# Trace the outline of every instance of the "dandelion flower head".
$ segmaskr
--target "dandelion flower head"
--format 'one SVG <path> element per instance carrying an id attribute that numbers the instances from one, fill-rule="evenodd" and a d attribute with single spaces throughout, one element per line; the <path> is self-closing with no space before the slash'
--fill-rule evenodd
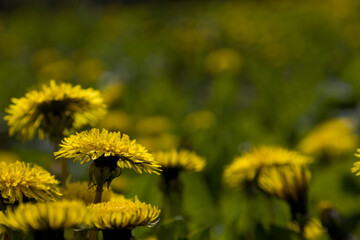
<path id="1" fill-rule="evenodd" d="M 353 119 L 344 117 L 342 118 L 337 118 L 329 120 L 317 126 L 300 142 L 298 147 L 301 151 L 305 153 L 316 157 L 320 157 L 324 154 L 331 156 L 339 156 L 346 153 L 352 152 L 356 146 L 358 142 L 358 138 L 355 133 L 355 124 Z"/>
<path id="2" fill-rule="evenodd" d="M 85 204 L 80 201 L 75 201 L 63 200 L 63 201 L 21 204 L 14 210 L 9 210 L 5 213 L 0 214 L 0 224 L 9 228 L 26 232 L 31 231 L 43 231 L 51 229 L 52 230 L 58 230 L 67 228 L 80 227 L 88 225 L 88 210 Z"/>
<path id="3" fill-rule="evenodd" d="M 262 146 L 255 148 L 251 151 L 243 154 L 243 155 L 234 159 L 233 163 L 226 167 L 224 171 L 224 182 L 230 186 L 235 188 L 239 188 L 244 182 L 256 180 L 257 175 L 259 175 L 259 170 L 272 166 L 277 166 L 289 164 L 304 164 L 312 162 L 312 158 L 299 153 L 299 152 L 276 146 Z"/>
<path id="4" fill-rule="evenodd" d="M 157 161 L 162 165 L 163 169 L 182 169 L 186 171 L 193 171 L 198 172 L 202 171 L 205 167 L 206 163 L 205 159 L 199 156 L 194 152 L 186 150 L 182 150 L 178 151 L 174 149 L 170 151 L 160 151 L 153 154 L 154 155 L 154 159 Z"/>
<path id="5" fill-rule="evenodd" d="M 27 93 L 24 97 L 11 99 L 13 103 L 5 111 L 9 114 L 4 117 L 10 128 L 9 133 L 14 136 L 16 132 L 23 140 L 31 140 L 37 132 L 40 139 L 47 137 L 55 138 L 69 135 L 73 130 L 78 129 L 87 124 L 93 125 L 106 114 L 106 107 L 100 95 L 100 92 L 92 89 L 82 89 L 80 85 L 74 86 L 67 83 L 57 83 L 52 79 L 49 85 L 43 85 L 40 91 L 33 90 Z"/>
<path id="6" fill-rule="evenodd" d="M 157 223 L 160 213 L 161 212 L 159 208 L 139 201 L 136 196 L 134 200 L 124 199 L 126 198 L 120 199 L 119 197 L 118 201 L 108 202 L 93 204 L 88 207 L 90 211 L 90 221 L 94 228 L 101 229 L 124 229 L 126 228 L 131 229 L 138 226 L 152 226 Z"/>
<path id="7" fill-rule="evenodd" d="M 133 168 L 136 172 L 141 174 L 142 172 L 159 174 L 160 168 L 160 164 L 154 160 L 152 156 L 145 147 L 135 142 L 135 140 L 130 140 L 129 136 L 125 134 L 121 134 L 120 132 L 109 132 L 106 130 L 93 129 L 81 132 L 64 139 L 60 145 L 60 150 L 55 153 L 56 158 L 74 158 L 74 161 L 81 161 L 81 165 L 92 160 L 105 161 L 106 158 L 111 159 L 115 159 L 117 162 L 117 166 L 121 168 Z"/>
<path id="8" fill-rule="evenodd" d="M 55 175 L 52 175 L 41 167 L 34 164 L 26 163 L 17 161 L 13 163 L 0 162 L 0 188 L 1 196 L 5 203 L 13 204 L 16 201 L 23 202 L 24 198 L 33 199 L 37 201 L 46 201 L 55 200 L 62 196 L 62 195 L 58 187 L 59 181 L 55 179 Z"/>

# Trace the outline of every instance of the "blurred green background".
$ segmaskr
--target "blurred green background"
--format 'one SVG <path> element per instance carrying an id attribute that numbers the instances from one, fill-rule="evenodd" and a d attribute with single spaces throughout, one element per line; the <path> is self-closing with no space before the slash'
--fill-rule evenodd
<path id="1" fill-rule="evenodd" d="M 21 97 L 29 90 L 37 88 L 51 79 L 68 82 L 101 90 L 109 106 L 109 116 L 98 126 L 127 133 L 152 150 L 175 148 L 190 148 L 208 160 L 206 171 L 200 174 L 182 173 L 181 178 L 184 183 L 185 218 L 192 239 L 252 239 L 247 233 L 249 228 L 255 228 L 256 239 L 280 239 L 281 231 L 270 226 L 269 204 L 267 200 L 248 201 L 241 191 L 229 189 L 222 183 L 223 168 L 250 145 L 275 144 L 293 149 L 316 124 L 333 117 L 348 116 L 358 119 L 360 94 L 360 2 L 347 0 L 313 1 L 274 1 L 137 2 L 131 1 L 121 3 L 76 1 L 60 2 L 33 1 L 27 3 L 4 1 L 0 2 L 0 101 L 1 117 L 13 97 Z M 318 201 L 328 200 L 348 219 L 353 232 L 360 235 L 360 179 L 351 174 L 350 168 L 357 159 L 353 155 L 354 150 L 327 164 L 314 163 L 311 167 L 313 177 L 310 188 L 310 204 L 314 217 L 317 213 Z M 0 120 L 1 150 L 14 152 L 22 160 L 37 163 L 56 173 L 56 166 L 49 166 L 53 148 L 45 141 L 20 142 L 8 136 L 6 121 Z M 161 195 L 158 189 L 158 176 L 134 175 L 129 171 L 124 171 L 130 180 L 127 196 L 139 195 L 140 200 L 161 206 Z M 277 214 L 276 226 L 284 227 L 289 219 L 288 209 L 284 203 L 274 201 L 273 205 Z M 86 168 L 77 164 L 72 164 L 73 179 L 86 179 Z M 137 234 L 141 237 L 153 230 L 140 230 Z M 253 220 L 249 220 L 249 211 L 253 212 Z"/>

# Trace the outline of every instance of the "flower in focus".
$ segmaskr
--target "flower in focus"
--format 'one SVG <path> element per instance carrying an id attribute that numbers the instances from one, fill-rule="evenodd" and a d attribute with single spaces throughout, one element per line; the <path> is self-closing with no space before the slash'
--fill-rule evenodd
<path id="1" fill-rule="evenodd" d="M 90 211 L 90 220 L 91 224 L 94 228 L 101 229 L 131 229 L 138 226 L 152 226 L 157 223 L 160 213 L 161 212 L 159 208 L 143 202 L 140 202 L 135 196 L 135 200 L 131 200 L 123 198 L 115 202 L 108 202 L 93 204 L 88 207 Z"/>
<path id="2" fill-rule="evenodd" d="M 153 159 L 152 155 L 148 152 L 146 148 L 141 145 L 136 143 L 134 139 L 131 141 L 128 135 L 117 132 L 109 132 L 106 130 L 93 129 L 91 130 L 81 132 L 64 139 L 60 145 L 60 150 L 54 153 L 57 158 L 74 158 L 74 161 L 81 161 L 81 165 L 92 160 L 94 161 L 89 170 L 90 182 L 102 187 L 105 182 L 109 185 L 114 178 L 119 176 L 122 168 L 131 168 L 141 174 L 142 172 L 159 174 L 160 168 L 160 164 Z"/>
<path id="3" fill-rule="evenodd" d="M 81 132 L 64 139 L 60 145 L 61 149 L 55 153 L 56 158 L 64 157 L 65 158 L 74 158 L 74 161 L 81 161 L 81 164 L 87 163 L 91 160 L 99 160 L 99 158 L 103 158 L 112 157 L 116 159 L 117 165 L 121 168 L 131 168 L 140 174 L 143 171 L 147 173 L 154 173 L 158 174 L 160 166 L 153 158 L 151 154 L 140 144 L 136 144 L 135 140 L 130 140 L 129 136 L 125 134 L 121 134 L 120 132 L 109 132 L 105 129 L 100 130 L 98 129 L 92 129 L 90 130 Z"/>
<path id="4" fill-rule="evenodd" d="M 299 144 L 298 147 L 301 151 L 307 154 L 311 155 L 315 157 L 321 157 L 328 156 L 337 157 L 342 155 L 353 151 L 356 146 L 358 142 L 358 138 L 355 133 L 355 127 L 354 120 L 350 118 L 336 118 L 327 121 L 314 128 Z"/>
<path id="5" fill-rule="evenodd" d="M 285 201 L 289 204 L 293 220 L 299 221 L 299 218 L 307 218 L 308 216 L 307 202 L 308 188 L 311 176 L 310 172 L 305 165 L 301 165 L 287 164 L 288 165 L 276 166 L 261 169 L 261 173 L 259 176 L 258 183 L 259 187 L 267 193 Z"/>
<path id="6" fill-rule="evenodd" d="M 38 131 L 39 138 L 49 137 L 53 140 L 57 141 L 63 137 L 70 134 L 74 129 L 78 129 L 87 124 L 93 125 L 106 114 L 105 106 L 99 92 L 92 89 L 82 89 L 79 85 L 75 86 L 64 83 L 57 84 L 53 79 L 49 85 L 43 85 L 41 91 L 30 91 L 23 98 L 12 98 L 12 103 L 5 111 L 9 114 L 4 117 L 10 127 L 10 135 L 18 134 L 24 140 L 31 140 Z"/>
<path id="7" fill-rule="evenodd" d="M 153 154 L 154 158 L 155 159 L 160 163 L 163 169 L 181 169 L 187 171 L 192 171 L 199 172 L 203 170 L 206 164 L 206 163 L 205 159 L 199 156 L 195 153 L 191 151 L 185 150 L 176 151 L 174 148 L 173 150 L 169 151 L 163 151 L 157 152 Z"/>
<path id="8" fill-rule="evenodd" d="M 285 148 L 274 146 L 262 146 L 254 149 L 252 151 L 245 153 L 241 156 L 234 159 L 233 163 L 226 167 L 224 171 L 224 182 L 230 186 L 236 188 L 241 187 L 244 183 L 254 181 L 256 182 L 262 169 L 273 166 L 277 166 L 289 164 L 304 164 L 312 162 L 312 158 L 299 153 L 296 151 L 289 150 Z"/>
<path id="9" fill-rule="evenodd" d="M 34 199 L 37 201 L 48 201 L 55 200 L 62 196 L 62 195 L 58 187 L 59 181 L 55 179 L 55 175 L 52 175 L 41 167 L 27 163 L 17 161 L 14 163 L 0 162 L 0 188 L 1 196 L 4 202 L 10 204 L 14 204 L 16 200 L 21 203 L 26 200 L 24 198 L 30 199 L 28 200 Z"/>
<path id="10" fill-rule="evenodd" d="M 81 200 L 87 204 L 90 204 L 94 202 L 95 196 L 95 189 L 91 188 L 89 189 L 88 187 L 89 183 L 84 181 L 85 182 L 72 182 L 67 184 L 66 189 L 63 190 L 64 198 L 71 200 Z M 102 199 L 100 199 L 104 202 L 109 201 L 112 194 L 113 193 L 109 190 L 104 190 L 102 194 Z"/>
<path id="11" fill-rule="evenodd" d="M 86 205 L 80 201 L 74 201 L 64 200 L 62 201 L 35 203 L 29 203 L 21 204 L 14 210 L 9 210 L 4 214 L 3 212 L 0 216 L 0 224 L 12 229 L 28 232 L 29 231 L 35 231 L 56 230 L 77 227 L 81 227 L 84 225 L 88 225 L 88 211 Z"/>

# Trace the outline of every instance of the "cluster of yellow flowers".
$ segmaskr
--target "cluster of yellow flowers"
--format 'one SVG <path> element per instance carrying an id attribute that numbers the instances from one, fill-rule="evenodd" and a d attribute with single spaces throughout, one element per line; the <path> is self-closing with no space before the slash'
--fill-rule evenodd
<path id="1" fill-rule="evenodd" d="M 67 228 L 74 228 L 81 230 L 102 230 L 104 235 L 113 234 L 108 230 L 113 230 L 127 239 L 131 237 L 131 230 L 137 226 L 152 226 L 157 223 L 161 212 L 159 208 L 139 201 L 137 197 L 131 200 L 103 188 L 104 183 L 111 184 L 112 180 L 120 175 L 123 168 L 130 168 L 139 173 L 154 173 L 158 175 L 162 172 L 166 173 L 170 169 L 174 169 L 190 171 L 202 171 L 206 164 L 205 160 L 193 152 L 185 150 L 178 151 L 160 152 L 153 156 L 145 147 L 130 139 L 129 135 L 94 128 L 90 130 L 73 133 L 86 125 L 92 125 L 99 121 L 106 114 L 106 106 L 98 91 L 91 89 L 85 89 L 65 83 L 57 83 L 52 79 L 49 85 L 43 85 L 40 91 L 30 91 L 25 97 L 18 99 L 13 99 L 13 104 L 6 110 L 8 114 L 5 119 L 10 127 L 10 135 L 16 134 L 24 140 L 29 140 L 35 137 L 36 133 L 40 139 L 47 137 L 60 147 L 54 154 L 57 159 L 73 159 L 74 162 L 79 161 L 83 164 L 91 162 L 89 170 L 89 182 L 68 182 L 68 179 L 62 179 L 62 188 L 59 187 L 60 181 L 44 169 L 34 164 L 26 163 L 18 161 L 11 163 L 0 162 L 0 182 L 1 204 L 0 225 L 9 229 L 37 234 L 58 233 Z M 96 239 L 96 232 L 89 231 L 89 239 Z"/>

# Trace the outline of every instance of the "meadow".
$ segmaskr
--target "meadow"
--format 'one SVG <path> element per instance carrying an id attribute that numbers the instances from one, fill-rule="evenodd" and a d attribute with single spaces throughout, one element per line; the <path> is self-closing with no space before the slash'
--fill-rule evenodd
<path id="1" fill-rule="evenodd" d="M 52 4 L 42 1 L 12 5 L 0 10 L 0 160 L 11 165 L 17 160 L 38 165 L 59 179 L 59 188 L 66 198 L 64 174 L 61 170 L 67 163 L 70 177 L 66 176 L 67 182 L 90 181 L 93 193 L 107 184 L 112 192 L 159 207 L 160 217 L 150 220 L 152 227 L 141 226 L 133 228 L 132 235 L 138 239 L 180 240 L 285 239 L 357 239 L 360 234 L 360 177 L 356 176 L 357 169 L 354 163 L 360 160 L 355 154 L 359 146 L 360 54 L 360 2 L 348 0 L 312 1 L 268 1 L 143 2 L 122 4 L 77 1 Z M 38 124 L 30 117 L 31 124 L 16 127 L 17 122 L 25 121 L 25 115 L 12 123 L 7 116 L 27 112 L 31 104 L 19 110 L 9 111 L 13 98 L 21 98 L 31 91 L 40 91 L 52 81 L 59 86 L 77 86 L 94 91 L 81 93 L 73 99 L 86 99 L 89 106 L 98 104 L 97 99 L 103 103 L 98 109 L 81 118 L 78 125 L 67 127 L 57 135 L 53 133 L 68 123 L 54 112 L 44 117 L 48 122 Z M 95 159 L 107 157 L 105 150 L 90 156 L 83 164 L 73 161 L 77 153 L 73 148 L 80 140 L 73 138 L 68 145 L 58 148 L 62 139 L 92 128 L 124 133 L 137 142 L 126 142 L 126 153 L 110 177 L 100 184 L 96 170 L 91 170 Z M 291 188 L 292 182 L 279 183 L 272 190 L 267 188 L 279 175 L 270 175 L 269 179 L 257 182 L 258 174 L 278 165 L 277 147 L 301 155 L 301 182 L 301 194 Z M 4 190 L 9 184 L 0 176 L 1 208 L 0 225 L 5 225 L 3 239 L 45 239 L 51 235 L 36 235 L 33 229 L 20 231 L 6 225 L 3 215 L 23 204 L 17 199 L 11 203 L 7 200 L 10 194 Z M 148 153 L 157 161 L 163 153 L 174 151 L 180 154 L 181 149 L 191 151 L 189 166 L 200 161 L 197 167 L 171 167 L 161 172 Z M 244 171 L 225 174 L 235 160 L 264 148 L 271 147 L 267 155 L 245 161 Z M 296 200 L 303 194 L 307 213 L 298 218 L 290 202 L 294 190 Z M 89 239 L 86 234 L 79 234 L 64 226 L 66 239 Z M 98 239 L 129 239 L 99 234 Z M 290 189 L 290 197 L 281 193 L 282 184 Z M 70 114 L 79 111 L 84 105 L 75 105 Z M 284 164 L 294 166 L 298 155 Z M 96 135 L 87 146 L 100 143 Z M 316 226 L 306 230 L 307 224 L 314 220 Z M 176 169 L 175 177 L 167 170 Z M 43 97 L 40 93 L 33 101 Z"/>

